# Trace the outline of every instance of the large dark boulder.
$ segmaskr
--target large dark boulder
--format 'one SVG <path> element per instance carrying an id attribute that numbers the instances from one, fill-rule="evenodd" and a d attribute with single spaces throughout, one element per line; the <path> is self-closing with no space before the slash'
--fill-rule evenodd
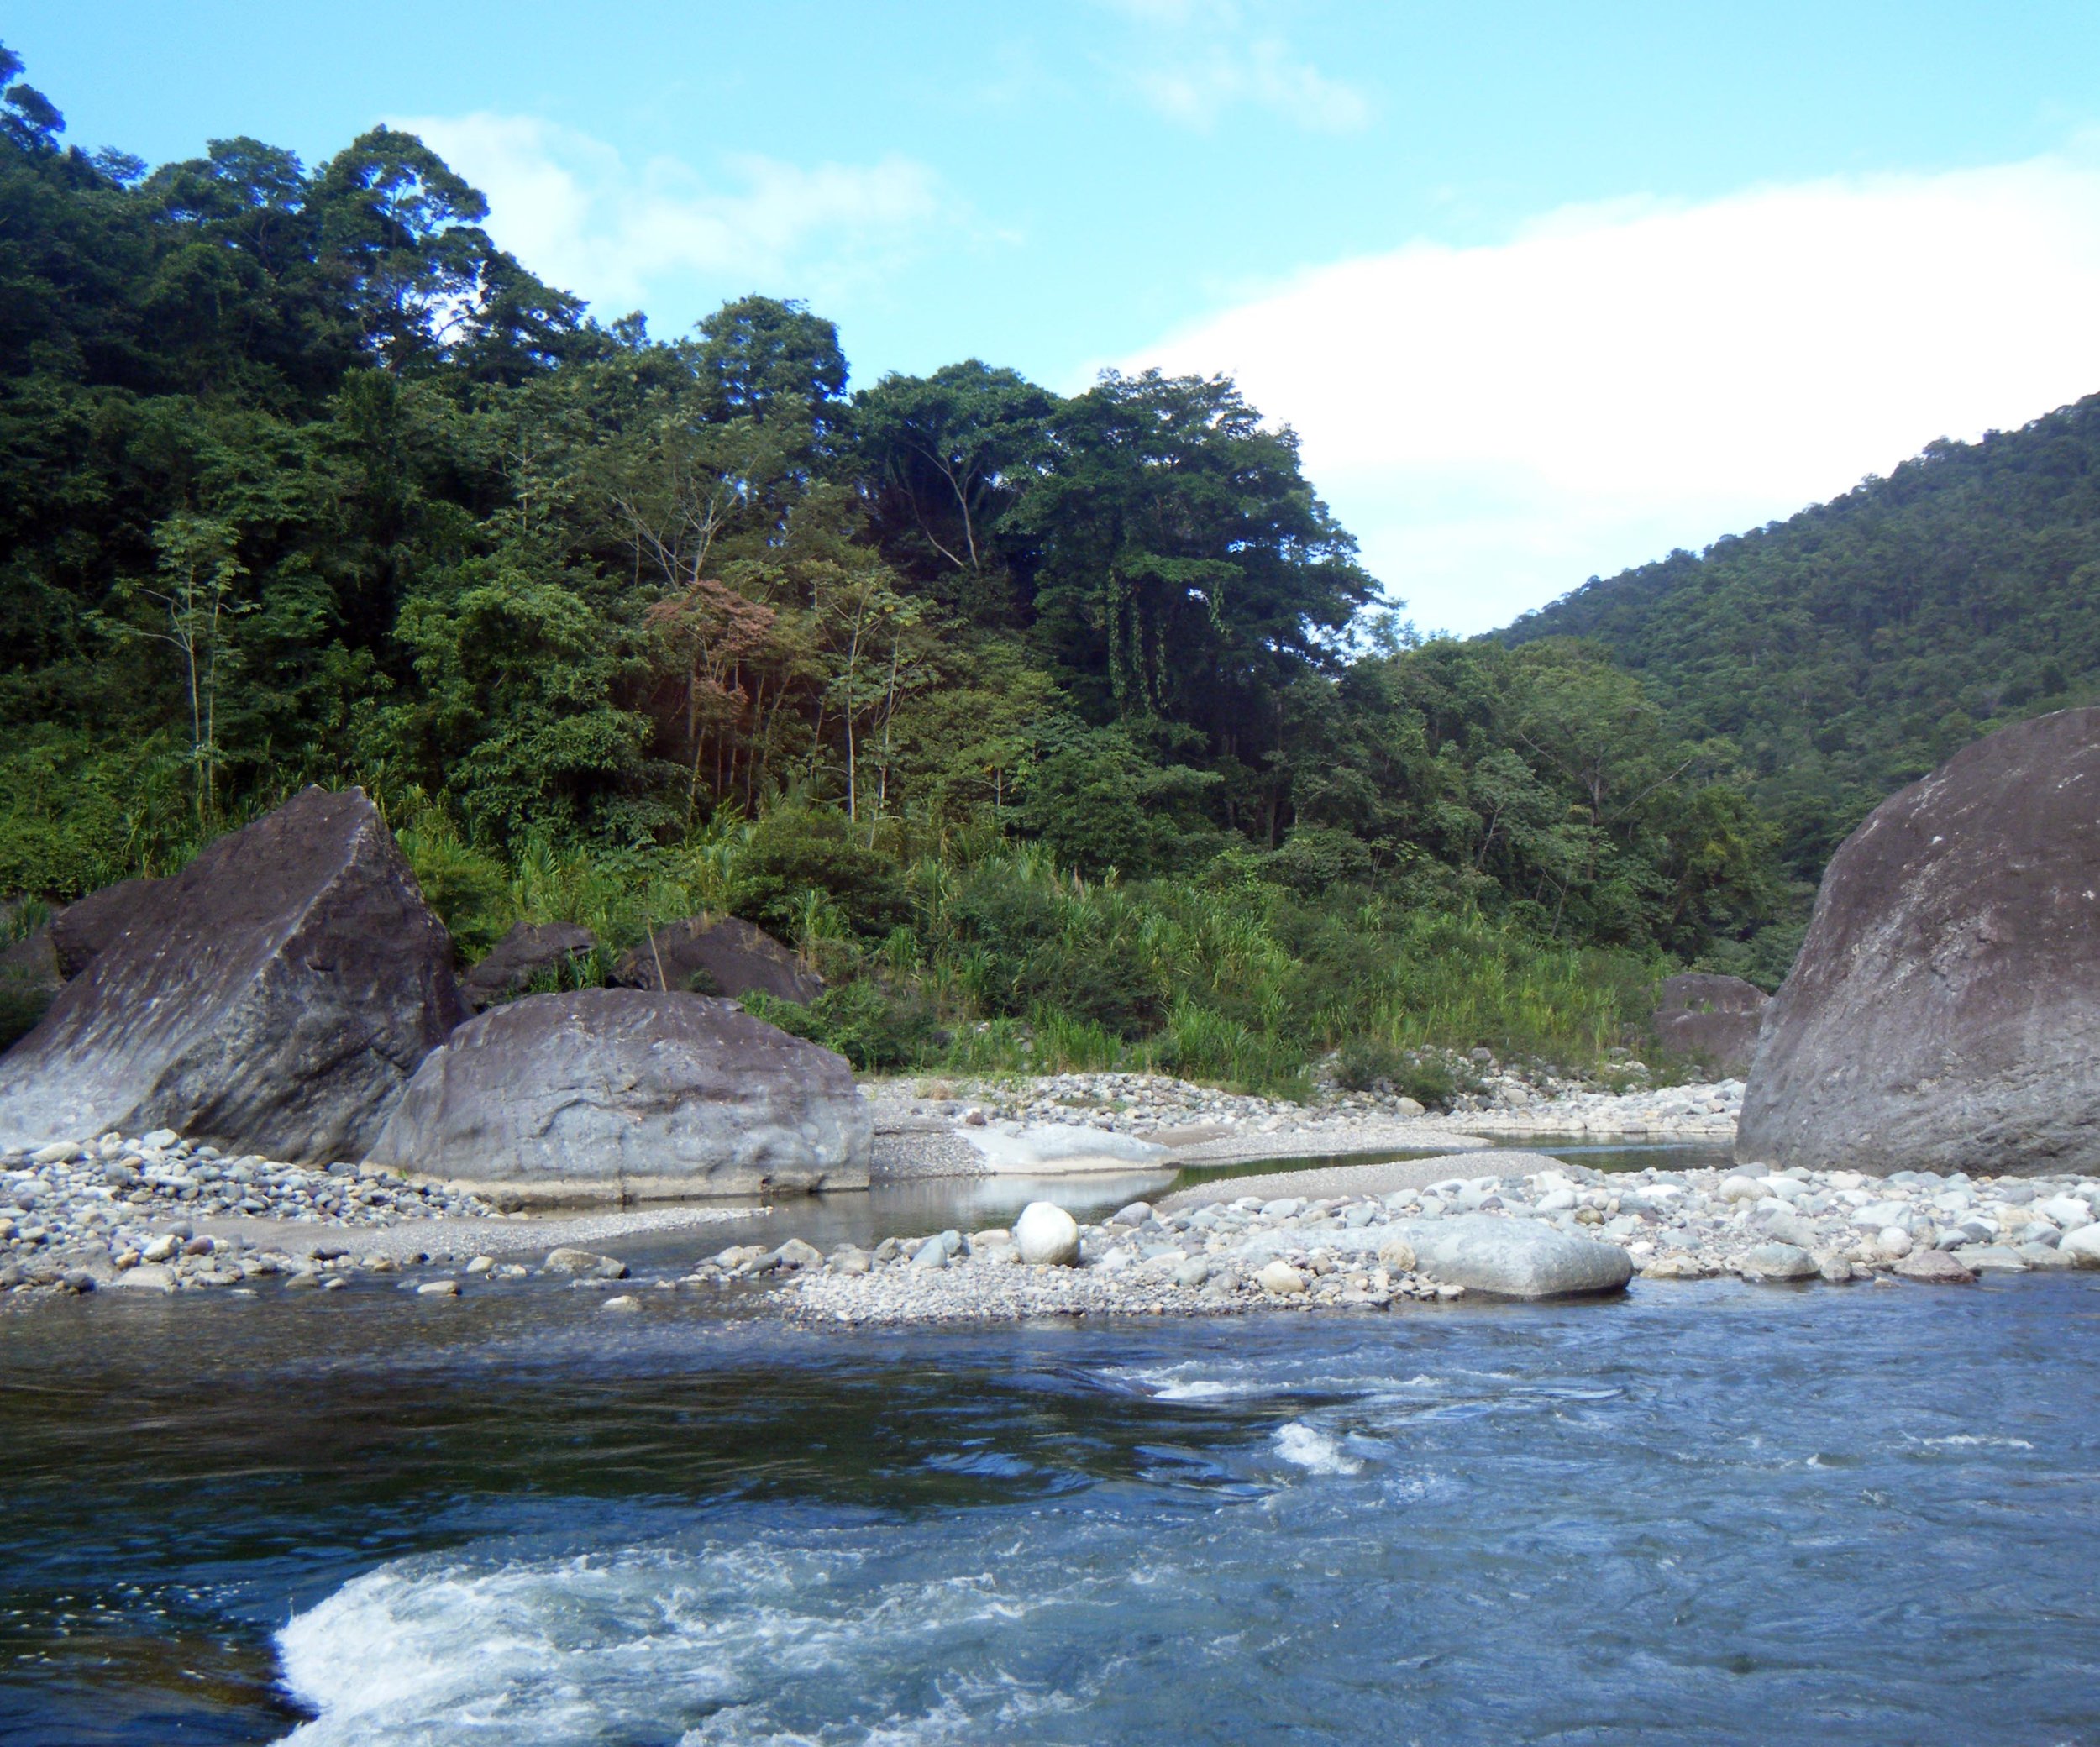
<path id="1" fill-rule="evenodd" d="M 673 992 L 593 989 L 527 996 L 476 1016 L 425 1062 L 369 1154 L 374 1162 L 446 1178 L 541 1190 L 549 1199 L 570 1193 L 630 1199 L 772 1193 L 866 1187 L 873 1120 L 844 1058 L 760 1022 L 727 1000 Z"/>
<path id="2" fill-rule="evenodd" d="M 791 951 L 760 929 L 740 919 L 699 916 L 654 928 L 643 942 L 623 955 L 615 966 L 613 981 L 629 988 L 659 989 L 733 998 L 753 991 L 806 1005 L 823 991 L 822 978 L 805 968 Z"/>
<path id="3" fill-rule="evenodd" d="M 53 919 L 50 927 L 61 976 L 69 980 L 79 975 L 102 951 L 135 928 L 150 926 L 167 894 L 167 881 L 136 877 L 97 890 L 63 908 Z"/>
<path id="4" fill-rule="evenodd" d="M 1728 975 L 1693 972 L 1674 976 L 1664 981 L 1652 1026 L 1657 1040 L 1667 1052 L 1704 1063 L 1725 1077 L 1738 1078 L 1746 1074 L 1756 1051 L 1761 1020 L 1771 998 L 1745 979 Z"/>
<path id="5" fill-rule="evenodd" d="M 1745 1097 L 1735 1148 L 1739 1160 L 1777 1167 L 1837 1165 L 1881 1173 L 1906 1167 L 1998 1174 L 2100 1170 L 2100 708 L 2049 715 L 1992 734 L 1881 805 L 1840 847 L 1826 871 L 1803 949 L 1767 1020 Z"/>
<path id="6" fill-rule="evenodd" d="M 356 1157 L 374 1139 L 422 1060 L 466 1015 L 452 974 L 449 937 L 424 902 L 392 835 L 363 792 L 307 790 L 262 819 L 211 844 L 181 873 L 163 882 L 150 918 L 128 925 L 57 996 L 35 1029 L 0 1061 L 0 1147 L 168 1126 L 198 1141 L 299 1162 Z"/>
<path id="7" fill-rule="evenodd" d="M 522 921 L 513 926 L 485 958 L 474 966 L 461 981 L 462 995 L 475 1011 L 523 992 L 538 974 L 559 971 L 574 960 L 594 951 L 599 942 L 591 931 L 573 923 L 528 924 Z"/>

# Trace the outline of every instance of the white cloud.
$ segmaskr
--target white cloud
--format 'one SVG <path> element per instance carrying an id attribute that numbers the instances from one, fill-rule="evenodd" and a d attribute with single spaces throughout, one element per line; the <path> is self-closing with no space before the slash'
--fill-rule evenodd
<path id="1" fill-rule="evenodd" d="M 694 302 L 693 312 L 724 296 L 792 281 L 798 292 L 832 296 L 903 254 L 950 215 L 950 202 L 930 168 L 894 155 L 869 165 L 795 165 L 753 155 L 725 159 L 734 188 L 711 187 L 680 163 L 662 159 L 636 169 L 604 142 L 536 118 L 479 113 L 458 117 L 397 118 L 391 124 L 418 134 L 489 198 L 491 235 L 546 281 L 586 296 L 601 315 L 616 315 L 646 303 Z"/>
<path id="2" fill-rule="evenodd" d="M 1362 128 L 1370 119 L 1370 105 L 1360 90 L 1328 76 L 1294 53 L 1281 30 L 1269 28 L 1235 0 L 1105 0 L 1105 3 L 1140 27 L 1140 40 L 1122 71 L 1148 104 L 1170 120 L 1207 132 L 1226 111 L 1242 104 L 1263 108 L 1310 130 L 1343 134 Z"/>
<path id="3" fill-rule="evenodd" d="M 1366 561 L 1426 627 L 1484 630 L 1600 574 L 1756 525 L 1840 493 L 1868 472 L 1885 472 L 1933 439 L 2015 426 L 2100 386 L 2100 168 L 2076 155 L 1961 172 L 1840 179 L 1755 190 L 1698 205 L 1637 201 L 1560 210 L 1494 247 L 1455 248 L 1425 243 L 1317 270 L 1126 359 L 1126 366 L 1231 372 L 1265 414 L 1299 429 L 1309 474 L 1363 543 Z"/>

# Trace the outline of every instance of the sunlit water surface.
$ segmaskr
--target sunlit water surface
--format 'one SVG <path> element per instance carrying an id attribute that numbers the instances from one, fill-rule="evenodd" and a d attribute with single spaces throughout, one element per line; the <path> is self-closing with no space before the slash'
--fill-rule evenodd
<path id="1" fill-rule="evenodd" d="M 1640 1283 L 1622 1302 L 916 1334 L 804 1334 L 659 1293 L 634 1319 L 604 1316 L 592 1297 L 526 1284 L 438 1303 L 369 1285 L 343 1294 L 83 1301 L 1 1321 L 0 1738 L 13 1743 L 730 1743 L 733 1741 L 2089 1741 L 2100 1733 L 2100 1425 L 2092 1357 L 2100 1319 L 2095 1277 L 2055 1277 L 1948 1292 Z"/>
<path id="2" fill-rule="evenodd" d="M 370 1283 L 337 1294 L 89 1298 L 0 1320 L 0 1741 L 33 1744 L 293 1741 L 302 1743 L 1132 1742 L 2082 1741 L 2100 1739 L 2100 1422 L 2095 1384 L 2100 1276 L 2025 1278 L 1961 1292 L 1644 1283 L 1615 1303 L 1037 1326 L 910 1335 L 800 1331 L 663 1292 L 629 1319 L 536 1282 L 433 1303 Z"/>

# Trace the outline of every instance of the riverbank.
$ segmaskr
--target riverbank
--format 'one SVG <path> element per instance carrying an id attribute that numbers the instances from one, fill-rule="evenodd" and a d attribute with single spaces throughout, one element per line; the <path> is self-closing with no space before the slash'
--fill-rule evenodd
<path id="1" fill-rule="evenodd" d="M 789 1315 L 852 1326 L 1006 1319 L 1063 1314 L 1201 1314 L 1261 1308 L 1380 1309 L 1474 1291 L 1520 1297 L 1556 1295 L 1554 1268 L 1569 1269 L 1567 1291 L 1604 1289 L 1629 1277 L 1681 1281 L 1731 1274 L 1750 1282 L 1848 1283 L 1887 1278 L 1952 1286 L 1978 1277 L 2100 1266 L 2100 1178 L 1976 1179 L 1907 1173 L 1881 1180 L 1848 1172 L 1646 1171 L 1606 1175 L 1540 1154 L 1496 1154 L 1499 1173 L 1467 1175 L 1483 1160 L 1465 1155 L 1278 1174 L 1188 1190 L 1080 1227 L 1075 1267 L 1032 1267 L 1022 1262 L 1011 1230 L 939 1233 L 887 1244 L 874 1254 L 836 1253 L 783 1288 Z M 700 1270 L 701 1282 L 736 1277 L 738 1262 Z M 1624 1256 L 1617 1273 L 1598 1267 L 1607 1249 Z"/>
<path id="2" fill-rule="evenodd" d="M 2005 1179 L 1657 1168 L 1603 1173 L 1545 1153 L 1475 1152 L 1236 1177 L 1171 1192 L 1172 1171 L 1121 1178 L 1146 1199 L 1075 1221 L 1074 1267 L 1021 1262 L 1011 1223 L 908 1226 L 910 1215 L 974 1208 L 1011 1222 L 1024 1196 L 1064 1194 L 1074 1207 L 1114 1208 L 1092 1178 L 938 1194 L 933 1183 L 874 1192 L 904 1199 L 873 1235 L 838 1217 L 858 1194 L 763 1205 L 691 1203 L 530 1217 L 443 1208 L 441 1199 L 396 1192 L 390 1210 L 364 1201 L 321 1213 L 313 1173 L 279 1178 L 296 1218 L 223 1212 L 223 1196 L 199 1185 L 192 1199 L 108 1223 L 95 1160 L 57 1161 L 0 1178 L 0 1241 L 33 1257 L 14 1304 L 66 1290 L 327 1290 L 382 1283 L 444 1298 L 538 1282 L 601 1293 L 608 1306 L 632 1311 L 661 1296 L 818 1325 L 881 1326 L 1110 1315 L 1216 1315 L 1262 1309 L 1388 1310 L 1482 1293 L 1531 1293 L 1538 1257 L 1581 1262 L 1580 1290 L 1609 1289 L 1630 1276 L 1672 1281 L 1730 1275 L 1753 1282 L 1961 1281 L 2100 1264 L 2100 1178 Z M 1515 1255 L 1515 1276 L 1453 1267 L 1443 1239 Z M 80 1186 L 88 1202 L 69 1252 L 65 1216 L 41 1206 L 53 1178 Z M 84 1285 L 65 1277 L 100 1255 Z M 192 1180 L 215 1163 L 192 1152 Z"/>
<path id="3" fill-rule="evenodd" d="M 689 1201 L 622 1209 L 581 1209 L 538 1219 L 502 1214 L 479 1197 L 434 1180 L 412 1180 L 380 1167 L 340 1164 L 321 1169 L 223 1153 L 163 1131 L 142 1137 L 106 1136 L 91 1143 L 55 1143 L 0 1169 L 0 1306 L 54 1292 L 232 1287 L 275 1277 L 326 1287 L 361 1272 L 386 1273 L 423 1266 L 473 1265 L 515 1278 L 529 1272 L 514 1258 L 560 1246 L 764 1217 L 767 1206 Z"/>
<path id="4" fill-rule="evenodd" d="M 1738 1080 L 1613 1093 L 1551 1081 L 1536 1086 L 1505 1075 L 1483 1094 L 1462 1096 L 1452 1110 L 1432 1114 L 1399 1094 L 1327 1093 L 1309 1104 L 1228 1092 L 1158 1075 L 1100 1072 L 992 1081 L 925 1078 L 872 1081 L 864 1087 L 875 1115 L 877 1179 L 987 1173 L 989 1167 L 970 1133 L 1078 1125 L 1164 1146 L 1178 1165 L 1214 1164 L 1384 1152 L 1452 1152 L 1495 1137 L 1585 1136 L 1717 1141 L 1733 1139 L 1744 1090 Z"/>

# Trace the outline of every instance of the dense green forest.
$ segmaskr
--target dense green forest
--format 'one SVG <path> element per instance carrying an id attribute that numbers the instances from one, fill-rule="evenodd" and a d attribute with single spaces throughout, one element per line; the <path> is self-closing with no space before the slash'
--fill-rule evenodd
<path id="1" fill-rule="evenodd" d="M 1930 770 L 1971 739 L 2018 718 L 2089 700 L 2100 692 L 2100 396 L 1973 444 L 1938 442 L 1891 474 L 1780 523 L 1589 585 L 1509 627 L 1510 645 L 1572 637 L 1593 640 L 1642 679 L 1681 736 L 1729 737 L 1754 775 L 1751 793 L 1784 829 L 1784 860 L 1796 879 L 1816 880 L 1834 847 L 1887 794 Z"/>
<path id="2" fill-rule="evenodd" d="M 1378 1064 L 1420 1042 L 1545 1051 L 1583 1061 L 1631 1038 L 1654 978 L 1689 961 L 1781 974 L 1798 919 L 1737 740 L 1762 722 L 1673 716 L 1593 643 L 1418 643 L 1301 473 L 1296 446 L 1223 380 L 1111 375 L 1069 399 L 976 359 L 853 388 L 833 325 L 796 302 L 746 296 L 669 339 L 633 315 L 606 323 L 491 243 L 482 198 L 413 137 L 377 129 L 318 167 L 247 138 L 160 168 L 66 144 L 61 116 L 5 56 L 0 162 L 0 889 L 57 902 L 132 872 L 160 873 L 306 782 L 362 784 L 379 801 L 469 956 L 517 918 L 576 917 L 618 944 L 650 921 L 704 907 L 749 915 L 819 962 L 833 985 L 813 1015 L 782 1015 L 872 1065 L 1145 1062 L 1219 1078 L 1285 1085 L 1324 1050 Z"/>

